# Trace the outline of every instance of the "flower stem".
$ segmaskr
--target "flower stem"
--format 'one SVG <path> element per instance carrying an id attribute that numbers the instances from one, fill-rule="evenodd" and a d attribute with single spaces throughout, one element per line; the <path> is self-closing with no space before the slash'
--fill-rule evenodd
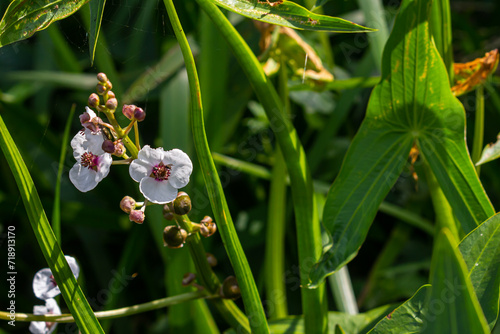
<path id="1" fill-rule="evenodd" d="M 212 296 L 208 295 L 206 291 L 196 291 L 174 296 L 151 301 L 146 303 L 136 305 L 107 311 L 95 312 L 95 316 L 99 319 L 110 319 L 119 318 L 158 309 L 185 302 L 197 299 L 206 298 L 213 298 Z M 40 321 L 65 323 L 76 322 L 71 314 L 51 315 L 37 315 L 26 313 L 16 313 L 16 320 L 25 322 L 30 321 Z M 0 320 L 10 320 L 10 316 L 9 312 L 0 311 Z"/>
<path id="2" fill-rule="evenodd" d="M 266 317 L 254 279 L 247 259 L 237 235 L 214 163 L 209 148 L 205 130 L 200 85 L 193 55 L 178 17 L 172 0 L 163 0 L 172 26 L 183 55 L 189 82 L 191 103 L 190 115 L 193 132 L 194 142 L 212 207 L 224 245 L 239 284 L 243 301 L 247 315 L 253 317 L 250 325 L 252 333 L 258 334 L 263 333 L 269 333 Z"/>

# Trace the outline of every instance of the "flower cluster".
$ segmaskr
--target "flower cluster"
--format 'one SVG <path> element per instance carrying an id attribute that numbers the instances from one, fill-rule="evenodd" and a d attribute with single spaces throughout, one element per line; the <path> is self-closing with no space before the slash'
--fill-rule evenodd
<path id="1" fill-rule="evenodd" d="M 45 306 L 34 306 L 34 311 L 32 312 L 36 315 L 47 314 L 61 314 L 60 308 L 54 298 L 55 297 L 60 294 L 60 290 L 49 267 L 40 270 L 35 274 L 33 282 L 33 290 L 36 297 L 45 301 Z M 57 323 L 39 321 L 31 322 L 29 328 L 30 332 L 34 334 L 50 334 L 55 330 Z M 65 257 L 75 277 L 78 278 L 79 274 L 79 267 L 74 258 L 66 255 Z"/>

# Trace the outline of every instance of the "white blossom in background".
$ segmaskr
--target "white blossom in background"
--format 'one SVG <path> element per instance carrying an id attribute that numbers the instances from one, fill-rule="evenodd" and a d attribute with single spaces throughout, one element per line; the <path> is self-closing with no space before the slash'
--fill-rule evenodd
<path id="1" fill-rule="evenodd" d="M 145 145 L 138 153 L 138 158 L 133 161 L 130 165 L 129 170 L 130 175 L 135 181 L 140 183 L 140 191 L 148 201 L 157 204 L 164 204 L 173 201 L 177 195 L 177 190 L 187 185 L 193 168 L 192 163 L 188 155 L 181 150 L 175 149 L 169 151 L 165 151 L 161 148 L 152 149 L 149 145 Z"/>
<path id="2" fill-rule="evenodd" d="M 34 322 L 30 322 L 29 331 L 34 334 L 48 334 L 53 333 L 57 326 L 57 322 L 49 322 L 38 321 Z M 57 303 L 54 299 L 51 298 L 46 300 L 45 306 L 34 306 L 33 313 L 36 315 L 40 315 L 51 314 L 60 315 L 61 311 Z"/>
<path id="3" fill-rule="evenodd" d="M 47 300 L 53 298 L 59 294 L 60 294 L 60 290 L 55 281 L 52 273 L 49 268 L 45 268 L 40 270 L 35 274 L 33 282 L 33 290 L 36 297 L 43 300 Z M 80 269 L 74 258 L 70 256 L 65 256 L 66 259 L 75 277 L 78 278 Z"/>
<path id="4" fill-rule="evenodd" d="M 74 184 L 76 188 L 82 192 L 86 192 L 91 190 L 96 187 L 98 183 L 108 175 L 112 161 L 111 155 L 103 151 L 102 146 L 104 138 L 100 132 L 95 134 L 90 130 L 85 128 L 85 132 L 81 131 L 77 133 L 71 142 L 74 157 L 77 161 L 71 169 L 69 173 L 70 180 Z"/>

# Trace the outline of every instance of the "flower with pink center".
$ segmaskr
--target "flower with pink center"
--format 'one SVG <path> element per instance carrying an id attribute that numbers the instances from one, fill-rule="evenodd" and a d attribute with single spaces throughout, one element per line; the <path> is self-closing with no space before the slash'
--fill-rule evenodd
<path id="1" fill-rule="evenodd" d="M 103 151 L 102 146 L 104 139 L 101 133 L 94 134 L 91 130 L 85 128 L 85 132 L 81 131 L 77 133 L 71 142 L 74 157 L 77 161 L 70 171 L 69 174 L 70 180 L 80 192 L 86 192 L 96 187 L 98 183 L 108 175 L 112 161 L 111 155 Z"/>
<path id="2" fill-rule="evenodd" d="M 35 321 L 30 323 L 29 331 L 34 334 L 48 334 L 53 333 L 58 323 L 54 322 Z M 45 306 L 39 306 L 41 305 L 34 306 L 33 313 L 36 315 L 42 315 L 49 314 L 60 315 L 61 311 L 57 303 L 54 299 L 51 298 L 46 300 Z"/>
<path id="3" fill-rule="evenodd" d="M 45 268 L 38 271 L 35 275 L 33 281 L 33 290 L 36 297 L 43 300 L 47 300 L 53 298 L 59 294 L 60 294 L 60 290 L 55 281 L 51 271 L 49 268 Z M 75 277 L 78 278 L 80 269 L 76 262 L 74 258 L 70 256 L 65 256 L 66 259 Z"/>
<path id="4" fill-rule="evenodd" d="M 131 176 L 135 181 L 140 183 L 140 190 L 147 200 L 153 203 L 160 204 L 164 204 L 175 200 L 177 194 L 177 190 L 187 185 L 193 168 L 192 163 L 187 154 L 177 148 L 169 151 L 165 151 L 161 148 L 152 149 L 148 144 L 139 151 L 138 156 L 130 165 L 129 172 Z"/>

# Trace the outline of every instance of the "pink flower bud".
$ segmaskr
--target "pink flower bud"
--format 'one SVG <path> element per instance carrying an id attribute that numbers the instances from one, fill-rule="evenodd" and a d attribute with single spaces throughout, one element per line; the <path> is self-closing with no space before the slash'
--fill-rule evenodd
<path id="1" fill-rule="evenodd" d="M 115 152 L 115 146 L 113 142 L 111 140 L 107 139 L 103 141 L 102 146 L 103 151 L 108 152 L 106 153 L 111 153 L 111 154 Z"/>
<path id="2" fill-rule="evenodd" d="M 135 209 L 136 200 L 129 196 L 124 196 L 120 203 L 120 207 L 122 210 L 123 211 L 130 214 L 133 209 Z"/>
<path id="3" fill-rule="evenodd" d="M 143 211 L 139 210 L 131 210 L 129 217 L 130 221 L 132 221 L 136 223 L 141 224 L 143 223 L 145 218 L 145 214 Z"/>
<path id="4" fill-rule="evenodd" d="M 107 81 L 108 81 L 108 79 L 106 75 L 106 74 L 101 72 L 97 74 L 97 78 L 99 82 L 104 83 Z"/>
<path id="5" fill-rule="evenodd" d="M 116 110 L 117 106 L 118 106 L 118 102 L 116 98 L 111 98 L 107 100 L 105 104 L 106 108 L 108 108 L 110 110 Z"/>
<path id="6" fill-rule="evenodd" d="M 127 117 L 130 121 L 131 120 L 134 118 L 134 112 L 137 107 L 134 105 L 123 105 L 122 112 L 126 118 Z"/>
<path id="7" fill-rule="evenodd" d="M 92 108 L 96 108 L 99 104 L 99 97 L 96 93 L 92 93 L 89 97 L 88 102 L 88 106 Z"/>
<path id="8" fill-rule="evenodd" d="M 135 119 L 139 122 L 143 121 L 145 119 L 146 115 L 145 111 L 141 108 L 137 107 L 134 111 L 134 115 Z"/>

